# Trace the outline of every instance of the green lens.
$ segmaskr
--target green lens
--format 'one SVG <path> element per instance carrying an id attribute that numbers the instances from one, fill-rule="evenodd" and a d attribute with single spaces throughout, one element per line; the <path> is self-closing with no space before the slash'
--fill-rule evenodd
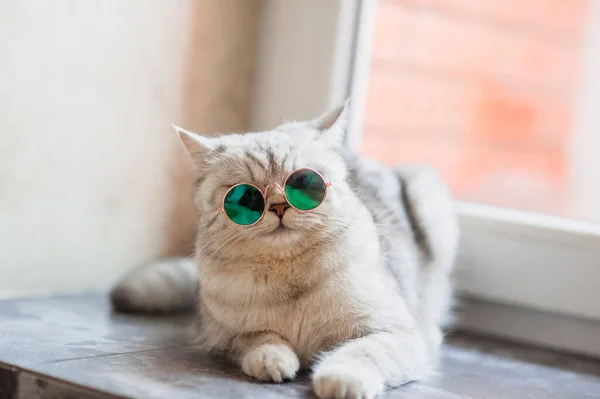
<path id="1" fill-rule="evenodd" d="M 326 183 L 320 175 L 314 171 L 309 169 L 301 169 L 291 174 L 288 178 L 285 185 L 285 195 L 290 205 L 299 210 L 311 210 L 319 206 L 325 197 L 326 191 Z"/>
<path id="2" fill-rule="evenodd" d="M 262 217 L 264 210 L 264 198 L 260 190 L 252 185 L 240 184 L 230 189 L 226 194 L 223 208 L 227 216 L 235 223 L 239 225 L 250 225 L 255 223 Z"/>

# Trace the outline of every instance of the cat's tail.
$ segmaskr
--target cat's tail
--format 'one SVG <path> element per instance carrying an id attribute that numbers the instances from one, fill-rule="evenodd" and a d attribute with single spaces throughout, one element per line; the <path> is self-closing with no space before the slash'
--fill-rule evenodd
<path id="1" fill-rule="evenodd" d="M 129 313 L 170 313 L 181 312 L 193 309 L 195 305 L 197 294 L 197 280 L 195 262 L 190 258 L 178 257 L 176 258 L 168 258 L 150 263 L 134 270 L 119 281 L 110 293 L 110 299 L 114 310 Z"/>
<path id="2" fill-rule="evenodd" d="M 404 204 L 414 237 L 427 267 L 448 270 L 453 266 L 458 246 L 459 230 L 454 201 L 446 185 L 434 168 L 424 165 L 408 165 L 394 168 L 401 181 L 402 187 L 402 200 Z"/>

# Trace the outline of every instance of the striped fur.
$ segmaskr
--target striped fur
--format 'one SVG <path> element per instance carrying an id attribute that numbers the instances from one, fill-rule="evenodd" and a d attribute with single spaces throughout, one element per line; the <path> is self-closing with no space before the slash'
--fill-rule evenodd
<path id="1" fill-rule="evenodd" d="M 444 185 L 432 169 L 414 166 L 392 169 L 344 150 L 343 143 L 347 110 L 341 107 L 314 121 L 286 124 L 268 132 L 226 136 L 210 139 L 179 129 L 180 136 L 195 164 L 198 175 L 196 205 L 200 216 L 194 261 L 187 259 L 164 260 L 135 271 L 120 282 L 112 293 L 113 304 L 117 310 L 144 312 L 180 311 L 196 304 L 200 319 L 199 336 L 205 349 L 225 353 L 238 363 L 245 373 L 258 379 L 280 382 L 294 377 L 299 368 L 313 367 L 313 387 L 318 397 L 374 397 L 386 387 L 429 376 L 436 365 L 438 348 L 442 340 L 441 326 L 447 318 L 451 295 L 450 274 L 456 251 L 458 230 L 451 199 Z M 269 211 L 260 223 L 250 227 L 236 226 L 216 211 L 228 187 L 239 182 L 250 182 L 262 187 L 273 182 L 281 182 L 288 172 L 301 166 L 319 170 L 332 184 L 326 201 L 313 212 L 299 212 L 290 207 L 282 218 L 287 230 L 276 231 L 280 220 Z M 285 198 L 276 190 L 269 190 L 266 205 L 282 202 Z"/>

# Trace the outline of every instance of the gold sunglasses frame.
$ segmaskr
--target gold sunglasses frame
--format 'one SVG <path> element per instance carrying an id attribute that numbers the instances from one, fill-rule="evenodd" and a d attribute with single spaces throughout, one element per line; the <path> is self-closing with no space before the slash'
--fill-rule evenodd
<path id="1" fill-rule="evenodd" d="M 319 207 L 325 200 L 328 194 L 328 189 L 332 186 L 332 182 L 327 182 L 321 173 L 314 169 L 305 167 L 296 169 L 287 174 L 282 185 L 275 183 L 270 183 L 266 185 L 264 191 L 254 184 L 247 182 L 238 183 L 232 186 L 227 190 L 222 199 L 221 206 L 217 209 L 219 213 L 224 213 L 231 222 L 239 226 L 250 227 L 260 222 L 264 217 L 267 211 L 267 195 L 269 187 L 273 186 L 279 189 L 284 198 L 285 202 L 291 207 L 300 212 L 310 212 Z M 224 209 L 225 200 L 230 191 L 241 185 L 246 185 L 254 187 L 262 194 L 264 203 L 263 212 L 260 218 L 254 223 L 247 225 L 238 224 L 231 219 L 226 213 Z M 315 173 L 322 179 L 325 184 L 325 192 L 323 197 L 317 206 L 309 210 L 302 210 L 295 207 L 288 201 L 284 188 L 286 185 L 289 178 L 295 173 L 303 170 L 307 170 Z"/>

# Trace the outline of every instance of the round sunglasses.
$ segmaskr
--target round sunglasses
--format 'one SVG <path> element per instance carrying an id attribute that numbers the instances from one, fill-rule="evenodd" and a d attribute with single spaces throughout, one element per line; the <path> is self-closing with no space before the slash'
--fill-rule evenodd
<path id="1" fill-rule="evenodd" d="M 301 168 L 293 171 L 286 177 L 283 183 L 283 187 L 276 183 L 271 183 L 266 186 L 264 192 L 255 185 L 248 183 L 240 183 L 229 188 L 225 195 L 221 206 L 218 211 L 225 214 L 233 223 L 244 226 L 250 226 L 256 224 L 264 217 L 266 210 L 266 194 L 269 186 L 275 186 L 280 190 L 288 204 L 295 209 L 301 211 L 308 211 L 313 210 L 323 203 L 327 195 L 328 188 L 332 184 L 326 181 L 321 174 L 315 170 L 308 168 Z"/>

